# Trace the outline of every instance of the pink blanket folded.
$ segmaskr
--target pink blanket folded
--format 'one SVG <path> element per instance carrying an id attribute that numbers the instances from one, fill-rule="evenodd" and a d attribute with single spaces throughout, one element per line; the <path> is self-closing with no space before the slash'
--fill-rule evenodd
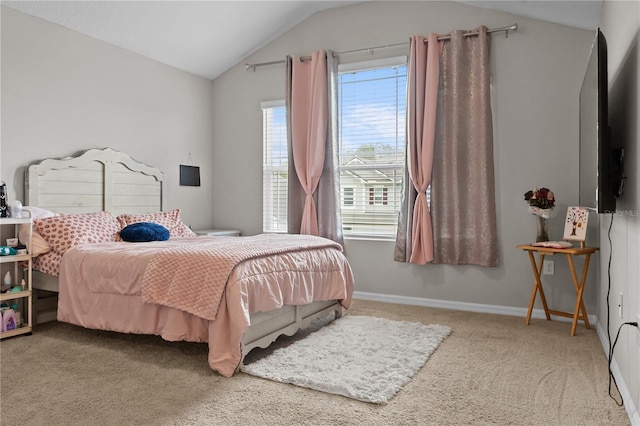
<path id="1" fill-rule="evenodd" d="M 306 235 L 261 234 L 253 237 L 230 237 L 193 243 L 161 250 L 151 258 L 144 272 L 141 294 L 143 301 L 178 309 L 208 320 L 215 320 L 225 286 L 232 269 L 239 263 L 246 260 L 259 257 L 318 248 L 333 247 L 341 251 L 343 247 L 332 241 L 324 238 Z"/>

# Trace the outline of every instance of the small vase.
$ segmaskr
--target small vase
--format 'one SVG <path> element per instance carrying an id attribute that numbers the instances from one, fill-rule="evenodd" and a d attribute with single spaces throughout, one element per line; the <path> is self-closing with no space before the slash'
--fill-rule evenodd
<path id="1" fill-rule="evenodd" d="M 549 241 L 549 230 L 548 219 L 541 216 L 536 215 L 537 231 L 536 242 L 542 242 Z"/>

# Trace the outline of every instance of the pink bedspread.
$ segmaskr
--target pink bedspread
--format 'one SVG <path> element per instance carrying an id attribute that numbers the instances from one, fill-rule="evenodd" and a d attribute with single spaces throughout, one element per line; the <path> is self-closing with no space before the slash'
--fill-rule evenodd
<path id="1" fill-rule="evenodd" d="M 250 323 L 250 314 L 273 310 L 286 305 L 302 305 L 316 301 L 339 300 L 343 307 L 349 308 L 353 289 L 353 276 L 349 265 L 341 250 L 328 247 L 299 252 L 290 252 L 265 256 L 241 262 L 232 270 L 222 294 L 215 320 L 207 320 L 180 310 L 142 301 L 142 280 L 148 263 L 159 250 L 203 240 L 229 240 L 237 238 L 216 237 L 208 238 L 199 237 L 148 243 L 103 243 L 82 245 L 70 249 L 63 258 L 60 267 L 58 320 L 89 328 L 139 334 L 157 334 L 170 341 L 208 342 L 209 348 L 208 362 L 211 368 L 228 377 L 232 375 L 242 358 L 241 338 Z"/>
<path id="2" fill-rule="evenodd" d="M 192 242 L 164 249 L 156 253 L 147 264 L 142 283 L 142 297 L 144 301 L 182 310 L 208 320 L 215 320 L 224 289 L 232 269 L 239 263 L 246 260 L 273 255 L 329 247 L 341 250 L 341 246 L 328 239 L 307 235 L 262 234 L 243 238 L 222 238 Z"/>

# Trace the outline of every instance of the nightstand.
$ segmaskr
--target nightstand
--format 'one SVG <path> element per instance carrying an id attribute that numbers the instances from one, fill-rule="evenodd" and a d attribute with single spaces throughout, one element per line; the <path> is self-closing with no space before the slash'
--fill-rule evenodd
<path id="1" fill-rule="evenodd" d="M 233 229 L 205 229 L 201 230 L 194 230 L 195 233 L 199 235 L 212 236 L 236 236 L 236 237 L 241 235 L 241 231 Z"/>
<path id="2" fill-rule="evenodd" d="M 586 309 L 583 299 L 583 295 L 590 259 L 591 255 L 599 249 L 595 247 L 582 247 L 558 248 L 534 246 L 526 244 L 516 246 L 518 248 L 528 252 L 534 276 L 534 281 L 527 315 L 524 324 L 529 325 L 531 316 L 533 309 L 536 296 L 539 293 L 547 321 L 552 319 L 549 314 L 572 318 L 571 336 L 575 336 L 577 321 L 582 319 L 587 329 L 591 328 L 588 318 Z M 545 255 L 565 254 L 567 258 L 572 279 L 577 295 L 574 312 L 566 312 L 549 309 L 542 286 L 541 279 L 541 274 L 544 262 Z M 579 280 L 575 269 L 574 256 L 585 256 L 581 277 Z M 534 253 L 539 254 L 539 261 L 536 263 Z"/>

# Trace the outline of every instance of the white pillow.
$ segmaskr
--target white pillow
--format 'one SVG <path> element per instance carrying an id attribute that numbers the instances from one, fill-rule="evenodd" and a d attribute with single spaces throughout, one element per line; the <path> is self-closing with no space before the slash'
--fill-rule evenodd
<path id="1" fill-rule="evenodd" d="M 34 257 L 48 252 L 52 249 L 51 245 L 33 228 L 32 235 L 32 243 L 30 248 L 29 245 L 29 224 L 24 224 L 19 226 L 19 240 L 22 244 L 26 245 L 29 252 Z M 23 212 L 26 210 L 30 212 L 32 221 L 36 219 L 57 216 L 58 214 L 51 211 L 34 206 L 23 206 Z"/>
<path id="2" fill-rule="evenodd" d="M 56 216 L 59 215 L 58 213 L 34 206 L 23 206 L 23 211 L 26 210 L 30 212 L 31 214 L 32 219 L 36 219 Z"/>

